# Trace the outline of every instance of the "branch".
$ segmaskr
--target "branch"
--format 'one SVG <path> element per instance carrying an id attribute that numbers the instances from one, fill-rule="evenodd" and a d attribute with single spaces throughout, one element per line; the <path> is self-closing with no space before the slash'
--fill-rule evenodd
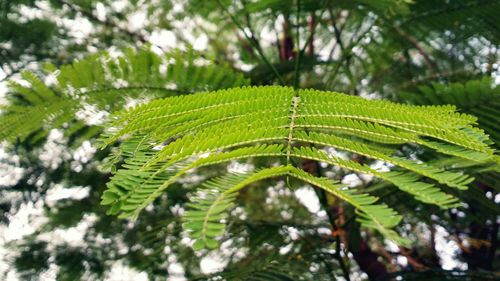
<path id="1" fill-rule="evenodd" d="M 324 3 L 321 9 L 321 11 L 316 21 L 315 19 L 314 21 L 315 15 L 316 14 L 312 13 L 311 16 L 312 25 L 310 25 L 310 34 L 301 50 L 299 51 L 302 53 L 304 53 L 307 47 L 311 44 L 312 47 L 312 42 L 314 38 L 314 32 L 317 26 L 320 22 L 324 13 L 325 12 L 328 5 L 329 2 L 330 4 L 330 1 L 324 1 Z M 312 54 L 311 54 L 309 55 L 314 55 Z"/>
<path id="2" fill-rule="evenodd" d="M 300 60 L 302 52 L 299 50 L 300 46 L 300 0 L 296 0 L 297 4 L 296 19 L 296 40 L 295 44 L 298 51 L 295 59 L 296 61 L 295 65 L 294 78 L 294 89 L 297 90 L 299 85 L 300 79 L 300 73 L 299 69 L 300 65 Z M 312 32 L 310 37 L 312 38 Z M 305 45 L 307 46 L 307 42 Z"/>
<path id="3" fill-rule="evenodd" d="M 332 230 L 332 234 L 335 238 L 335 252 L 334 257 L 338 262 L 341 268 L 345 280 L 350 281 L 350 276 L 349 271 L 341 255 L 341 241 L 340 236 L 343 231 L 340 227 L 336 224 L 335 219 L 331 211 L 328 203 L 327 196 L 325 190 L 314 189 L 319 199 L 322 206 L 325 210 L 327 214 Z M 314 174 L 319 177 L 321 176 L 320 166 L 318 162 L 311 160 L 303 163 L 303 170 L 309 173 Z"/>
<path id="4" fill-rule="evenodd" d="M 221 0 L 217 0 L 217 3 L 224 12 L 225 13 L 229 16 L 232 21 L 236 26 L 244 35 L 245 37 L 256 50 L 259 55 L 263 61 L 272 71 L 281 84 L 284 85 L 286 84 L 282 77 L 281 76 L 274 67 L 269 61 L 264 54 L 262 49 L 260 47 L 254 36 L 253 38 L 248 35 L 243 27 L 235 17 L 235 16 L 230 13 L 227 9 L 220 1 Z"/>
<path id="5" fill-rule="evenodd" d="M 424 59 L 425 64 L 426 64 L 433 74 L 438 73 L 440 73 L 436 64 L 431 58 L 420 44 L 416 38 L 406 33 L 405 31 L 398 27 L 394 27 L 394 30 L 402 37 L 410 43 L 416 48 L 419 53 Z"/>

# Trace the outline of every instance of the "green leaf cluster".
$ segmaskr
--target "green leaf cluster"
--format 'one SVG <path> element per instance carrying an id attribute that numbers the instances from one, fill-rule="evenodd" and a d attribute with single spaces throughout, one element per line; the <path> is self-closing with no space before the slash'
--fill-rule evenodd
<path id="1" fill-rule="evenodd" d="M 77 133 L 85 133 L 90 124 L 76 114 L 82 110 L 91 109 L 95 115 L 100 111 L 113 112 L 121 109 L 130 102 L 139 102 L 155 98 L 186 94 L 196 91 L 212 90 L 247 85 L 248 80 L 228 67 L 215 64 L 209 60 L 202 60 L 194 50 L 183 51 L 175 50 L 165 55 L 159 55 L 145 47 L 138 50 L 128 49 L 118 54 L 112 55 L 106 52 L 93 55 L 81 60 L 77 60 L 69 65 L 63 65 L 58 69 L 52 64 L 45 64 L 43 77 L 28 71 L 21 72 L 23 82 L 9 81 L 9 103 L 1 108 L 0 123 L 0 139 L 11 141 L 28 139 L 33 142 L 46 136 L 50 129 L 59 128 L 64 129 L 67 136 Z M 91 126 L 91 130 L 81 137 L 93 137 L 102 127 Z"/>
<path id="2" fill-rule="evenodd" d="M 488 146 L 490 142 L 484 132 L 474 126 L 476 118 L 456 112 L 454 106 L 411 106 L 378 100 L 372 101 L 339 93 L 310 90 L 296 90 L 287 87 L 269 86 L 236 88 L 156 100 L 116 114 L 103 139 L 104 145 L 125 138 L 123 149 L 130 155 L 108 184 L 108 189 L 103 195 L 103 204 L 110 205 L 109 213 L 136 218 L 141 210 L 154 201 L 164 190 L 194 169 L 230 161 L 260 157 L 277 159 L 281 164 L 240 175 L 230 173 L 206 183 L 201 193 L 192 198 L 191 210 L 186 212 L 184 225 L 196 241 L 195 248 L 217 246 L 216 238 L 224 232 L 223 222 L 227 216 L 226 210 L 232 206 L 239 190 L 252 183 L 266 178 L 291 177 L 325 190 L 355 207 L 359 222 L 365 227 L 370 228 L 399 243 L 406 243 L 392 228 L 402 219 L 396 212 L 384 204 L 376 203 L 377 198 L 343 186 L 329 179 L 311 175 L 297 168 L 298 160 L 314 160 L 388 181 L 418 200 L 444 208 L 457 206 L 457 199 L 443 191 L 438 185 L 445 185 L 451 188 L 464 189 L 473 179 L 467 175 L 398 155 L 396 148 L 403 144 L 418 145 L 424 149 L 437 151 L 442 154 L 472 160 L 479 164 L 495 160 L 494 150 Z M 382 161 L 395 167 L 390 171 L 378 170 L 369 165 L 326 152 L 327 147 L 364 156 L 374 161 Z"/>

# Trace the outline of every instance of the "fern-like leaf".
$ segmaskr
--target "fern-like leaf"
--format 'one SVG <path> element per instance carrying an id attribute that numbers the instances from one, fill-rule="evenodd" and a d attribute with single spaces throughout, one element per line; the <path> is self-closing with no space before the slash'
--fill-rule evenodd
<path id="1" fill-rule="evenodd" d="M 223 234 L 225 228 L 222 221 L 226 219 L 228 209 L 232 207 L 238 191 L 252 183 L 268 178 L 288 175 L 320 188 L 345 201 L 356 208 L 359 222 L 365 227 L 375 229 L 389 238 L 402 244 L 408 242 L 391 229 L 399 223 L 401 216 L 384 204 L 372 204 L 379 199 L 367 194 L 356 194 L 355 191 L 333 182 L 329 179 L 315 177 L 301 170 L 291 166 L 278 166 L 244 174 L 231 174 L 206 182 L 203 189 L 199 191 L 197 196 L 193 197 L 189 206 L 190 210 L 184 214 L 184 227 L 190 231 L 190 236 L 195 240 L 194 249 L 215 248 L 218 244 L 215 238 Z"/>
<path id="2" fill-rule="evenodd" d="M 308 90 L 295 91 L 291 88 L 271 86 L 267 87 L 239 88 L 157 100 L 117 113 L 102 143 L 109 144 L 123 138 L 137 137 L 128 149 L 147 143 L 148 147 L 143 154 L 131 155 L 124 166 L 113 177 L 105 196 L 114 199 L 105 201 L 115 213 L 134 217 L 173 183 L 192 169 L 234 160 L 258 157 L 273 158 L 288 164 L 291 159 L 312 159 L 389 181 L 418 200 L 445 208 L 456 206 L 457 200 L 440 189 L 438 183 L 463 190 L 472 179 L 466 175 L 393 154 L 401 144 L 417 145 L 446 154 L 467 159 L 477 155 L 477 163 L 495 160 L 494 150 L 488 146 L 489 140 L 481 130 L 474 127 L 476 119 L 469 115 L 457 113 L 453 106 L 411 106 L 382 101 L 370 101 L 360 98 L 337 93 Z M 385 205 L 373 205 L 376 199 L 368 195 L 360 195 L 354 190 L 344 190 L 323 179 L 306 174 L 288 165 L 258 171 L 249 175 L 228 175 L 208 185 L 211 191 L 206 199 L 195 197 L 193 207 L 199 210 L 188 213 L 192 221 L 186 223 L 198 241 L 196 246 L 215 246 L 212 234 L 220 234 L 223 228 L 217 224 L 224 215 L 222 211 L 230 206 L 237 190 L 254 181 L 261 179 L 259 175 L 273 176 L 272 170 L 286 169 L 289 176 L 295 177 L 328 191 L 350 203 L 358 210 L 358 220 L 366 227 L 375 229 L 386 236 L 399 242 L 403 241 L 391 229 L 399 220 L 398 215 Z M 376 170 L 367 165 L 326 153 L 322 147 L 332 147 L 338 150 L 362 155 L 369 159 L 383 161 L 395 166 L 394 171 L 386 172 Z M 202 227 L 205 220 L 211 222 L 212 229 Z"/>
<path id="3" fill-rule="evenodd" d="M 184 214 L 184 227 L 190 230 L 190 237 L 197 239 L 194 245 L 194 249 L 201 249 L 207 247 L 214 248 L 218 245 L 214 238 L 224 233 L 224 225 L 220 221 L 226 218 L 226 212 L 233 204 L 239 190 L 252 183 L 267 178 L 274 177 L 286 174 L 293 168 L 289 166 L 279 166 L 253 172 L 246 174 L 229 174 L 225 176 L 211 180 L 205 183 L 203 188 L 196 197 L 191 198 L 191 203 L 187 206 L 192 208 Z"/>
<path id="4" fill-rule="evenodd" d="M 401 221 L 402 217 L 395 212 L 395 211 L 384 204 L 373 204 L 379 199 L 368 194 L 356 193 L 354 190 L 332 183 L 330 179 L 315 177 L 303 171 L 293 167 L 290 171 L 290 175 L 323 189 L 328 192 L 352 205 L 356 209 L 358 216 L 357 220 L 361 223 L 361 225 L 367 228 L 375 229 L 386 237 L 400 244 L 405 244 L 409 242 L 400 236 L 394 231 L 390 229 L 396 226 Z"/>
<path id="5" fill-rule="evenodd" d="M 23 72 L 22 77 L 25 83 L 21 84 L 11 81 L 9 85 L 9 105 L 2 107 L 2 113 L 0 117 L 0 139 L 11 141 L 18 139 L 23 140 L 38 132 L 46 132 L 53 128 L 66 128 L 74 123 L 81 124 L 85 122 L 77 113 L 87 108 L 95 112 L 101 111 L 111 113 L 121 109 L 130 101 L 136 99 L 148 99 L 190 93 L 197 91 L 212 90 L 247 85 L 249 81 L 240 73 L 236 73 L 228 67 L 209 63 L 201 64 L 196 61 L 200 56 L 193 51 L 184 52 L 176 51 L 160 56 L 147 49 L 134 50 L 128 49 L 115 59 L 105 52 L 62 66 L 58 71 L 54 65 L 46 65 L 44 77 L 40 77 L 30 72 Z M 49 78 L 54 82 L 48 87 L 43 80 Z M 67 131 L 73 131 L 70 127 Z"/>

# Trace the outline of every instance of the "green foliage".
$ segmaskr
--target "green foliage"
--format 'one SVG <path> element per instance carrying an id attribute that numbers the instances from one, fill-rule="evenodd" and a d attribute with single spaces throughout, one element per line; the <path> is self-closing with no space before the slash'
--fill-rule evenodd
<path id="1" fill-rule="evenodd" d="M 12 49 L 9 55 L 14 58 L 18 59 L 28 48 L 34 51 L 35 55 L 39 56 L 43 56 L 43 51 L 41 50 L 48 48 L 57 30 L 57 26 L 52 22 L 40 19 L 35 19 L 20 23 L 1 18 L 0 19 L 0 24 L 2 27 L 0 30 L 0 42 L 11 42 L 16 48 Z"/>
<path id="2" fill-rule="evenodd" d="M 486 1 L 482 1 L 460 0 L 451 2 L 441 0 L 437 1 L 417 1 L 413 8 L 414 13 L 398 24 L 413 34 L 420 36 L 424 33 L 428 34 L 429 30 L 438 31 L 451 31 L 460 30 L 460 32 L 454 32 L 455 40 L 465 40 L 471 37 L 479 34 L 492 41 L 498 43 L 500 39 L 498 32 L 494 31 L 491 27 L 500 25 L 500 20 L 495 16 L 495 12 L 500 6 L 500 1 L 496 0 Z"/>
<path id="3" fill-rule="evenodd" d="M 363 263 L 356 247 L 367 243 L 389 271 L 402 270 L 386 277 L 407 280 L 493 280 L 496 276 L 475 269 L 494 271 L 498 265 L 496 254 L 499 206 L 495 202 L 500 182 L 498 158 L 482 145 L 489 141 L 471 125 L 485 130 L 498 147 L 498 88 L 488 81 L 464 81 L 498 74 L 500 0 L 353 0 L 319 1 L 312 0 L 172 1 L 98 1 L 40 1 L 12 0 L 0 2 L 0 79 L 13 77 L 7 104 L 0 114 L 0 138 L 11 141 L 6 150 L 17 157 L 0 158 L 0 165 L 22 166 L 25 172 L 15 186 L 0 189 L 0 220 L 7 222 L 23 202 L 44 200 L 46 193 L 55 187 L 89 186 L 91 194 L 82 200 L 66 199 L 44 203 L 48 219 L 37 232 L 16 242 L 9 260 L 21 278 L 33 280 L 55 266 L 58 280 L 104 279 L 115 260 L 147 274 L 151 280 L 167 278 L 173 260 L 184 268 L 187 280 L 336 280 L 343 272 L 342 260 L 353 280 L 372 269 L 377 262 Z M 88 163 L 64 157 L 57 170 L 48 169 L 39 157 L 39 146 L 52 128 L 65 131 L 64 148 L 70 156 L 80 140 L 92 140 L 107 127 L 108 120 L 116 120 L 111 129 L 128 129 L 128 133 L 109 130 L 103 140 L 120 144 L 96 153 Z M 244 69 L 254 85 L 272 85 L 279 81 L 284 85 L 392 99 L 420 105 L 455 104 L 458 110 L 451 106 L 415 108 L 361 100 L 328 92 L 316 92 L 306 99 L 303 91 L 280 88 L 230 90 L 249 99 L 229 98 L 222 105 L 212 92 L 145 104 L 158 98 L 249 85 L 237 69 Z M 467 261 L 469 271 L 420 270 L 412 261 L 436 268 L 439 264 L 425 264 L 439 256 L 425 231 L 443 227 L 463 250 L 455 257 Z M 70 228 L 89 222 L 81 247 L 45 240 L 55 230 Z M 411 240 L 411 263 L 404 267 L 395 261 L 404 254 L 403 250 L 382 254 L 380 234 L 399 243 Z M 292 190 L 305 184 L 315 186 L 324 211 L 316 213 L 306 207 Z M 200 278 L 200 260 L 221 253 L 227 264 L 222 272 Z M 209 42 L 201 55 L 191 50 L 156 54 L 169 49 L 172 42 L 181 47 L 198 38 Z M 245 173 L 226 172 L 227 163 L 241 162 L 257 167 Z M 194 252 L 184 240 L 186 229 L 198 249 L 220 246 L 219 250 Z M 144 208 L 138 221 L 119 220 L 104 213 L 136 215 Z M 90 24 L 90 32 L 74 34 L 72 22 Z M 362 183 L 353 188 L 338 184 L 356 174 Z M 116 53 L 112 50 L 146 45 L 157 41 L 159 46 Z M 131 16 L 146 14 L 138 30 L 129 25 Z M 107 117 L 132 104 L 144 104 L 139 107 Z M 80 59 L 95 50 L 110 50 L 110 54 L 102 53 Z M 166 35 L 176 37 L 171 43 L 157 38 Z M 112 171 L 114 176 L 99 205 Z M 477 123 L 471 118 L 454 111 L 478 116 Z M 393 228 L 404 218 L 404 228 Z M 40 69 L 37 62 L 53 62 L 45 66 Z M 37 74 L 19 73 L 26 68 Z M 76 57 L 79 61 L 61 67 Z M 111 156 L 101 162 L 111 149 Z"/>
<path id="4" fill-rule="evenodd" d="M 280 266 L 277 262 L 265 263 L 260 260 L 259 264 L 261 267 L 257 266 L 253 266 L 248 268 L 242 268 L 233 272 L 227 272 L 216 274 L 212 277 L 205 280 L 220 280 L 220 278 L 227 278 L 231 280 L 244 281 L 242 280 L 249 281 L 269 280 L 274 281 L 290 281 L 299 280 L 291 276 L 290 272 L 284 271 L 282 266 Z"/>
<path id="5" fill-rule="evenodd" d="M 401 92 L 400 96 L 400 100 L 408 103 L 420 105 L 437 104 L 453 104 L 462 112 L 476 116 L 478 124 L 491 138 L 496 148 L 500 147 L 500 127 L 498 123 L 498 112 L 500 112 L 500 87 L 494 84 L 490 78 L 485 78 L 478 80 L 470 80 L 464 83 L 461 82 L 445 84 L 439 83 L 433 83 L 430 85 L 421 85 L 414 91 Z M 476 175 L 478 181 L 499 190 L 497 182 L 500 182 L 500 169 L 498 165 L 494 166 L 488 166 L 481 169 L 474 168 Z M 465 168 L 471 163 L 464 161 L 458 159 L 435 160 L 437 165 L 450 166 L 461 166 Z M 473 159 L 477 159 L 474 155 Z"/>
<path id="6" fill-rule="evenodd" d="M 278 166 L 276 167 L 260 170 L 253 173 L 245 174 L 229 174 L 223 177 L 214 179 L 207 182 L 203 185 L 205 186 L 196 197 L 193 197 L 188 205 L 191 209 L 183 216 L 185 221 L 184 228 L 191 230 L 190 237 L 197 239 L 193 246 L 195 250 L 206 248 L 214 248 L 219 245 L 213 238 L 224 234 L 224 225 L 219 222 L 227 217 L 225 213 L 232 205 L 239 190 L 252 183 L 268 178 L 289 174 L 292 167 L 286 166 Z"/>
<path id="7" fill-rule="evenodd" d="M 484 78 L 480 80 L 470 80 L 465 83 L 453 83 L 447 84 L 433 83 L 429 86 L 425 85 L 419 86 L 417 91 L 411 92 L 404 92 L 400 94 L 400 99 L 408 103 L 420 105 L 437 104 L 451 104 L 455 105 L 463 112 L 475 115 L 478 119 L 478 123 L 491 137 L 496 144 L 500 146 L 500 126 L 497 121 L 500 108 L 500 86 L 494 85 L 490 78 Z"/>
<path id="8" fill-rule="evenodd" d="M 127 102 L 145 100 L 173 95 L 186 94 L 196 91 L 211 90 L 245 85 L 249 82 L 240 74 L 234 72 L 227 67 L 201 60 L 194 51 L 182 52 L 177 50 L 162 57 L 147 49 L 134 50 L 128 49 L 116 57 L 105 52 L 62 66 L 58 71 L 55 66 L 49 64 L 45 65 L 45 77 L 41 78 L 30 72 L 23 72 L 22 77 L 25 83 L 10 81 L 9 104 L 2 108 L 3 112 L 0 116 L 0 138 L 12 141 L 19 139 L 23 141 L 29 137 L 33 142 L 44 136 L 53 128 L 64 128 L 68 136 L 85 128 L 87 124 L 84 118 L 76 116 L 81 110 L 90 109 L 90 114 L 97 114 L 101 111 L 113 112 L 124 107 Z M 45 79 L 55 80 L 50 86 L 46 86 Z M 93 130 L 91 136 L 97 131 Z"/>
<path id="9" fill-rule="evenodd" d="M 103 140 L 106 145 L 128 136 L 121 150 L 128 155 L 123 166 L 113 176 L 101 203 L 110 206 L 109 213 L 134 218 L 169 186 L 192 170 L 201 167 L 240 159 L 272 157 L 288 165 L 268 168 L 244 175 L 229 175 L 209 182 L 203 190 L 204 196 L 193 197 L 192 211 L 187 212 L 185 225 L 197 241 L 196 248 L 217 246 L 215 237 L 223 233 L 224 228 L 219 222 L 226 217 L 223 211 L 231 207 L 238 190 L 251 183 L 266 178 L 286 175 L 294 177 L 325 190 L 354 206 L 358 213 L 358 220 L 366 227 L 374 229 L 400 243 L 404 242 L 392 229 L 401 218 L 385 205 L 373 205 L 377 198 L 351 190 L 344 190 L 328 180 L 309 175 L 290 166 L 292 160 L 301 159 L 315 160 L 356 172 L 367 174 L 389 181 L 418 200 L 445 208 L 456 206 L 456 199 L 440 190 L 436 183 L 463 190 L 473 178 L 458 172 L 454 172 L 399 156 L 381 145 L 408 143 L 445 154 L 467 158 L 472 153 L 480 155 L 476 162 L 492 161 L 494 156 L 487 137 L 480 129 L 473 127 L 475 117 L 455 112 L 453 106 L 437 106 L 415 107 L 383 101 L 372 101 L 337 93 L 308 90 L 295 90 L 285 87 L 254 87 L 233 89 L 156 100 L 116 114 L 112 124 Z M 396 170 L 388 172 L 376 170 L 369 166 L 325 152 L 322 147 L 331 147 L 341 151 L 350 152 L 394 165 Z"/>

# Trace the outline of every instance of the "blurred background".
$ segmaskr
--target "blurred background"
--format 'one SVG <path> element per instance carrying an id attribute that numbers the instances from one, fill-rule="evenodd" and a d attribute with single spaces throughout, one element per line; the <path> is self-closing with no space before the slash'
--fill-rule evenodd
<path id="1" fill-rule="evenodd" d="M 0 280 L 222 280 L 500 280 L 499 269 L 500 178 L 498 167 L 462 168 L 477 178 L 467 191 L 451 191 L 465 203 L 460 207 L 445 211 L 418 202 L 385 183 L 375 182 L 365 176 L 338 170 L 324 171 L 348 184 L 366 189 L 405 215 L 398 231 L 413 241 L 412 247 L 401 247 L 361 231 L 354 221 L 349 220 L 353 211 L 339 202 L 330 202 L 342 228 L 333 233 L 329 226 L 327 212 L 312 189 L 306 186 L 290 191 L 280 182 L 269 182 L 238 197 L 238 207 L 231 212 L 232 223 L 220 249 L 194 253 L 190 246 L 191 240 L 182 232 L 180 218 L 191 189 L 215 172 L 208 170 L 178 183 L 144 211 L 135 223 L 106 215 L 99 201 L 111 173 L 105 159 L 109 152 L 97 149 L 96 136 L 111 110 L 89 106 L 77 112 L 80 126 L 72 132 L 69 128 L 43 128 L 33 135 L 0 144 Z M 50 85 L 54 77 L 46 72 L 104 51 L 117 57 L 131 49 L 160 56 L 171 53 L 170 60 L 187 57 L 205 73 L 204 64 L 235 73 L 242 85 L 294 84 L 294 69 L 300 52 L 300 87 L 343 92 L 371 99 L 385 99 L 418 105 L 453 104 L 462 112 L 477 115 L 479 126 L 487 132 L 497 148 L 500 144 L 500 49 L 500 0 L 341 0 L 303 1 L 270 0 L 144 1 L 128 0 L 108 1 L 78 0 L 0 0 L 0 104 L 10 103 L 9 96 L 26 84 L 26 70 L 34 72 Z M 460 163 L 445 163 L 412 147 L 406 147 L 404 153 L 445 166 L 460 166 Z M 179 90 L 183 94 L 232 86 L 211 87 L 211 77 L 203 85 Z M 223 169 L 244 170 L 256 164 L 244 162 L 219 167 Z M 180 85 L 180 78 L 168 82 Z"/>

